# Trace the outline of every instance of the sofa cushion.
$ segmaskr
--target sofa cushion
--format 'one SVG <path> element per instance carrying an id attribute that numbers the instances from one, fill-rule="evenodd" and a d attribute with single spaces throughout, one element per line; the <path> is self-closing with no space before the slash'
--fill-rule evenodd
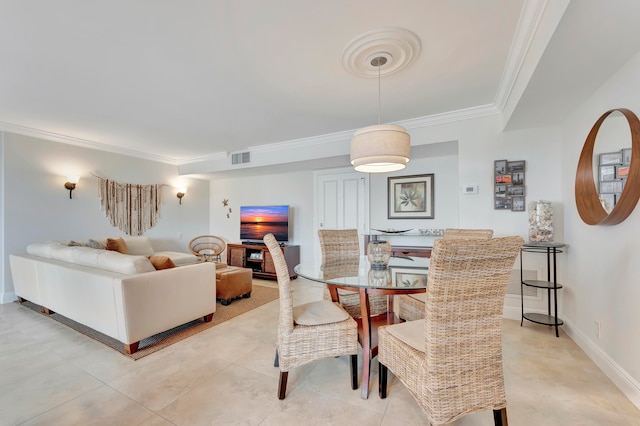
<path id="1" fill-rule="evenodd" d="M 154 256 L 160 256 L 169 257 L 176 266 L 180 266 L 194 263 L 198 262 L 199 258 L 191 253 L 176 252 L 170 251 L 162 251 L 153 253 Z"/>
<path id="2" fill-rule="evenodd" d="M 147 257 L 122 254 L 116 251 L 100 251 L 97 260 L 98 264 L 94 267 L 98 267 L 97 268 L 129 275 L 140 273 L 156 271 L 155 269 Z"/>
<path id="3" fill-rule="evenodd" d="M 116 239 L 108 238 L 107 239 L 106 249 L 111 251 L 115 251 L 124 254 L 128 254 L 127 244 L 126 243 L 122 237 Z"/>
<path id="4" fill-rule="evenodd" d="M 72 257 L 74 263 L 80 265 L 91 267 L 97 267 L 99 254 L 105 250 L 99 250 L 88 247 L 78 247 L 73 250 Z"/>
<path id="5" fill-rule="evenodd" d="M 135 255 L 152 256 L 154 252 L 150 239 L 146 236 L 124 236 L 123 239 L 126 245 L 128 254 Z"/>
<path id="6" fill-rule="evenodd" d="M 156 270 L 168 269 L 176 267 L 172 260 L 168 257 L 164 256 L 160 256 L 152 255 L 153 256 L 149 256 L 149 260 Z"/>
<path id="7" fill-rule="evenodd" d="M 49 242 L 45 243 L 36 243 L 30 244 L 27 248 L 27 252 L 32 255 L 67 262 L 84 266 L 96 268 L 128 275 L 155 271 L 155 269 L 147 257 L 122 254 L 116 251 L 110 251 L 78 246 L 69 247 L 65 244 L 58 242 Z"/>
<path id="8" fill-rule="evenodd" d="M 53 242 L 45 242 L 41 243 L 32 243 L 27 246 L 27 253 L 31 255 L 43 257 L 48 258 L 52 257 L 51 253 L 53 245 L 60 244 Z"/>
<path id="9" fill-rule="evenodd" d="M 63 244 L 55 243 L 51 245 L 50 252 L 50 258 L 66 262 L 73 262 L 73 253 L 75 249 L 80 247 L 71 247 Z"/>

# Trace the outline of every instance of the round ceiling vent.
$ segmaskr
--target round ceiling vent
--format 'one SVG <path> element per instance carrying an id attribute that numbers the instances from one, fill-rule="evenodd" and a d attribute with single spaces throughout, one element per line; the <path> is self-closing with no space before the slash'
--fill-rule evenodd
<path id="1" fill-rule="evenodd" d="M 350 73 L 359 77 L 378 77 L 378 71 L 382 77 L 399 71 L 415 61 L 421 50 L 421 42 L 417 35 L 408 30 L 400 28 L 383 28 L 367 32 L 351 40 L 343 50 L 341 56 L 343 67 Z M 387 62 L 379 67 L 371 63 L 378 57 L 384 57 Z"/>

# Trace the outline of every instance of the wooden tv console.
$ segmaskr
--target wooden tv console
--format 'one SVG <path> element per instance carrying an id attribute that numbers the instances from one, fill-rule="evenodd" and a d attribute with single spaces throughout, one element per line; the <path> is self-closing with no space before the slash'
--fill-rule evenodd
<path id="1" fill-rule="evenodd" d="M 253 277 L 258 278 L 277 279 L 275 267 L 271 256 L 268 249 L 265 245 L 253 244 L 227 244 L 227 265 L 253 269 Z M 294 267 L 300 263 L 299 245 L 283 245 L 281 248 L 288 266 L 290 278 L 294 280 L 298 276 L 294 271 Z"/>

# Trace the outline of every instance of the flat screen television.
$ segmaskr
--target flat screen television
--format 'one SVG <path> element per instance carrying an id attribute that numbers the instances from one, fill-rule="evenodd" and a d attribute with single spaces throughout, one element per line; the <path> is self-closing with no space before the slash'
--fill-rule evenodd
<path id="1" fill-rule="evenodd" d="M 288 205 L 268 205 L 264 206 L 240 206 L 240 239 L 244 242 L 262 242 L 265 235 L 271 232 L 275 237 L 278 242 L 288 242 L 290 234 L 289 217 L 290 210 Z"/>

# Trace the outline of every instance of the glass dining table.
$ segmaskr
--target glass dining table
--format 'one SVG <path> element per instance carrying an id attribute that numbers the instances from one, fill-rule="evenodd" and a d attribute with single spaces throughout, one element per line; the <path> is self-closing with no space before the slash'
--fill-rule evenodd
<path id="1" fill-rule="evenodd" d="M 378 351 L 377 327 L 400 322 L 394 313 L 393 296 L 399 294 L 422 293 L 426 291 L 429 262 L 429 258 L 419 257 L 392 257 L 387 267 L 381 268 L 372 266 L 366 256 L 356 258 L 337 258 L 298 264 L 294 269 L 298 276 L 327 285 L 333 301 L 339 302 L 339 289 L 359 292 L 361 311 L 361 318 L 355 318 L 359 327 L 359 338 L 362 349 L 363 362 L 362 371 L 361 396 L 364 400 L 368 398 L 371 367 L 371 360 L 376 356 Z M 380 294 L 388 296 L 388 308 L 386 313 L 375 316 L 370 315 L 369 294 Z"/>

